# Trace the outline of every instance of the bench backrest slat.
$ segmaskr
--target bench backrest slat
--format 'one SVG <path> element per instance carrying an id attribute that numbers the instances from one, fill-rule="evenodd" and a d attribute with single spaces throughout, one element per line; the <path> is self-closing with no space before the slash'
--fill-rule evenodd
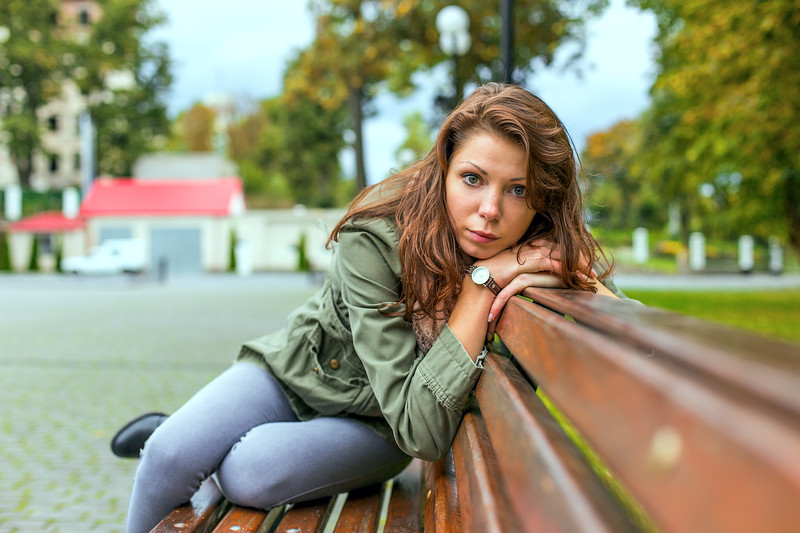
<path id="1" fill-rule="evenodd" d="M 515 357 L 635 495 L 663 531 L 683 532 L 688 530 L 737 532 L 787 530 L 788 525 L 800 523 L 800 468 L 796 453 L 800 448 L 800 432 L 736 395 L 734 389 L 716 388 L 661 359 L 571 321 L 539 305 L 515 297 L 507 306 L 497 331 Z"/>
<path id="2" fill-rule="evenodd" d="M 460 509 L 462 530 L 466 532 L 486 533 L 522 531 L 513 511 L 499 475 L 499 469 L 480 413 L 466 412 L 453 444 L 453 456 L 458 495 L 461 504 Z"/>
<path id="3" fill-rule="evenodd" d="M 486 360 L 484 371 L 476 389 L 478 401 L 511 503 L 525 531 L 599 532 L 620 533 L 633 530 L 628 518 L 597 478 L 576 447 L 549 412 L 530 385 L 508 359 L 492 354 Z"/>
<path id="4" fill-rule="evenodd" d="M 526 289 L 525 295 L 537 303 L 560 313 L 571 316 L 574 320 L 626 343 L 635 345 L 661 359 L 670 361 L 696 375 L 704 375 L 717 381 L 717 385 L 736 389 L 737 393 L 769 409 L 782 410 L 788 414 L 787 422 L 797 424 L 800 416 L 800 348 L 790 344 L 721 325 L 701 321 L 682 315 L 640 305 L 634 302 L 598 297 L 594 294 L 563 290 Z"/>

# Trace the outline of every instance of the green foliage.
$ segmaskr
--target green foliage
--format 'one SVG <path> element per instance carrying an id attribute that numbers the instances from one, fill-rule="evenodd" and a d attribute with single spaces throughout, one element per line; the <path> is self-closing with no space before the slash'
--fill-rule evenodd
<path id="1" fill-rule="evenodd" d="M 452 2 L 443 0 L 378 0 L 312 0 L 311 8 L 317 20 L 317 35 L 311 46 L 302 52 L 286 77 L 286 91 L 291 96 L 304 96 L 320 104 L 326 111 L 348 108 L 355 139 L 357 188 L 367 184 L 363 161 L 363 144 L 361 125 L 364 116 L 369 114 L 369 102 L 383 86 L 398 94 L 409 94 L 414 88 L 411 74 L 435 66 L 450 59 L 439 49 L 435 18 L 439 11 Z M 607 0 L 581 0 L 570 2 L 559 0 L 516 0 L 515 7 L 516 62 L 518 78 L 531 71 L 537 60 L 544 64 L 551 64 L 557 46 L 568 42 L 583 43 L 583 18 L 598 12 L 607 5 Z M 459 3 L 469 13 L 472 44 L 469 53 L 460 60 L 458 68 L 459 94 L 464 83 L 503 79 L 499 45 L 502 28 L 498 4 L 475 0 L 466 0 Z"/>
<path id="2" fill-rule="evenodd" d="M 143 34 L 165 21 L 154 9 L 152 0 L 107 0 L 104 4 L 102 18 L 93 26 L 88 46 L 93 52 L 88 68 L 90 73 L 80 87 L 90 98 L 90 110 L 97 132 L 98 174 L 114 176 L 131 176 L 133 164 L 140 155 L 148 150 L 157 139 L 168 133 L 169 123 L 163 98 L 172 81 L 168 52 L 165 43 L 144 41 Z M 133 86 L 110 87 L 100 90 L 101 82 L 117 71 L 133 73 Z"/>
<path id="3" fill-rule="evenodd" d="M 433 133 L 428 123 L 420 112 L 414 112 L 404 117 L 403 124 L 407 133 L 406 139 L 395 152 L 395 156 L 399 164 L 404 167 L 424 157 L 431 149 L 434 143 Z"/>
<path id="4" fill-rule="evenodd" d="M 42 191 L 26 190 L 22 195 L 22 217 L 27 217 L 45 211 L 57 211 L 61 209 L 62 205 L 62 195 L 61 191 Z"/>
<path id="5" fill-rule="evenodd" d="M 326 111 L 320 105 L 306 98 L 285 99 L 279 97 L 263 101 L 254 115 L 245 117 L 230 128 L 231 155 L 238 164 L 252 206 L 254 196 L 261 198 L 254 201 L 260 206 L 289 206 L 295 204 L 317 207 L 330 207 L 343 205 L 342 192 L 344 188 L 338 155 L 345 145 L 343 138 L 346 125 L 346 113 L 343 109 Z"/>
<path id="6" fill-rule="evenodd" d="M 301 233 L 299 241 L 297 246 L 298 256 L 297 271 L 302 272 L 311 272 L 311 264 L 308 258 L 306 249 L 307 247 L 307 238 L 306 233 Z"/>
<path id="7" fill-rule="evenodd" d="M 39 239 L 37 235 L 33 235 L 32 238 L 31 255 L 29 260 L 28 269 L 29 272 L 39 272 Z"/>
<path id="8" fill-rule="evenodd" d="M 775 291 L 717 292 L 624 290 L 628 296 L 649 305 L 742 329 L 748 330 L 800 344 L 800 330 L 796 327 L 800 320 L 800 289 Z"/>
<path id="9" fill-rule="evenodd" d="M 583 168 L 587 176 L 586 205 L 592 216 L 592 224 L 608 230 L 628 230 L 641 226 L 651 228 L 659 227 L 666 222 L 666 210 L 657 192 L 659 186 L 636 160 L 642 149 L 641 129 L 638 123 L 631 121 L 622 121 L 606 131 L 590 135 L 582 157 Z"/>
<path id="10" fill-rule="evenodd" d="M 63 256 L 63 241 L 61 236 L 56 236 L 55 251 L 55 266 L 56 272 L 62 273 L 63 271 L 61 267 L 61 263 Z"/>
<path id="11" fill-rule="evenodd" d="M 723 3 L 715 0 L 632 0 L 633 4 L 653 11 L 658 19 L 659 74 L 652 90 L 653 105 L 644 117 L 642 166 L 660 182 L 664 201 L 679 201 L 690 230 L 699 229 L 719 235 L 734 229 L 764 238 L 773 233 L 786 238 L 800 251 L 800 126 L 796 119 L 800 105 L 800 54 L 800 10 L 794 0 L 773 0 Z"/>
<path id="12" fill-rule="evenodd" d="M 145 150 L 156 136 L 165 133 L 168 123 L 161 98 L 171 81 L 166 47 L 159 43 L 144 45 L 143 34 L 163 20 L 151 8 L 152 0 L 102 0 L 97 11 L 90 10 L 91 22 L 88 26 L 81 25 L 63 3 L 53 0 L 4 0 L 0 5 L 0 88 L 12 97 L 2 112 L 2 128 L 7 134 L 7 143 L 11 157 L 18 170 L 22 187 L 29 188 L 34 154 L 42 149 L 41 126 L 36 113 L 45 103 L 58 96 L 66 84 L 74 82 L 89 101 L 89 108 L 97 129 L 98 169 L 101 174 L 129 175 L 133 161 Z M 133 83 L 114 83 L 126 78 Z"/>
<path id="13" fill-rule="evenodd" d="M 6 272 L 11 270 L 10 254 L 7 233 L 0 231 L 0 271 Z"/>
<path id="14" fill-rule="evenodd" d="M 237 237 L 235 231 L 230 231 L 230 244 L 229 249 L 228 272 L 235 272 L 237 267 L 235 248 L 236 250 Z"/>
<path id="15" fill-rule="evenodd" d="M 18 170 L 22 185 L 27 187 L 30 182 L 34 153 L 40 149 L 39 123 L 36 112 L 47 100 L 59 94 L 61 80 L 67 71 L 63 59 L 68 51 L 68 43 L 57 35 L 55 23 L 59 3 L 52 0 L 4 0 L 0 5 L 0 89 L 9 96 L 8 104 L 2 111 L 2 130 L 7 133 L 6 140 L 9 153 Z"/>
<path id="16" fill-rule="evenodd" d="M 173 126 L 170 136 L 167 140 L 167 148 L 173 151 L 208 152 L 213 150 L 214 146 L 216 111 L 209 107 L 196 102 L 189 110 L 179 114 Z"/>

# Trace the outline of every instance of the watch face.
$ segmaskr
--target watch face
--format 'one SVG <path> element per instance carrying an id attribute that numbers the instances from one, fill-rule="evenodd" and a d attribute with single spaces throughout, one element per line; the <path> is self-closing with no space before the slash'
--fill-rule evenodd
<path id="1" fill-rule="evenodd" d="M 489 270 L 485 267 L 480 266 L 474 269 L 471 275 L 471 277 L 474 283 L 481 285 L 487 282 L 490 276 Z"/>

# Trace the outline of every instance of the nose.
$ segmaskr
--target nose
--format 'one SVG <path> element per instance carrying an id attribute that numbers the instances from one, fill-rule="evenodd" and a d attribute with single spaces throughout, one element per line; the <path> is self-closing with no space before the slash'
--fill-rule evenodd
<path id="1" fill-rule="evenodd" d="M 481 217 L 487 220 L 494 220 L 498 218 L 500 214 L 500 196 L 494 191 L 488 190 L 482 195 L 478 212 Z"/>

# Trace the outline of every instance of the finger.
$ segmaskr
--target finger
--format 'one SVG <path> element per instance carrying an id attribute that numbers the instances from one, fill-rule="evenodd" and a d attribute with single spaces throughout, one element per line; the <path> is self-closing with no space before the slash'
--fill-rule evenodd
<path id="1" fill-rule="evenodd" d="M 509 299 L 513 296 L 520 293 L 527 287 L 564 288 L 563 280 L 559 277 L 547 272 L 539 272 L 537 273 L 523 273 L 514 278 L 507 286 L 502 289 L 493 302 L 490 311 L 490 321 L 498 317 Z"/>
<path id="2" fill-rule="evenodd" d="M 499 318 L 500 317 L 496 317 L 490 322 L 489 323 L 487 330 L 487 336 L 486 338 L 487 342 L 491 342 L 493 339 L 495 334 L 496 328 Z"/>
<path id="3" fill-rule="evenodd" d="M 529 273 L 549 272 L 556 274 L 561 274 L 563 270 L 563 265 L 560 260 L 550 257 L 544 257 L 533 260 L 525 261 L 517 268 L 518 275 Z"/>

